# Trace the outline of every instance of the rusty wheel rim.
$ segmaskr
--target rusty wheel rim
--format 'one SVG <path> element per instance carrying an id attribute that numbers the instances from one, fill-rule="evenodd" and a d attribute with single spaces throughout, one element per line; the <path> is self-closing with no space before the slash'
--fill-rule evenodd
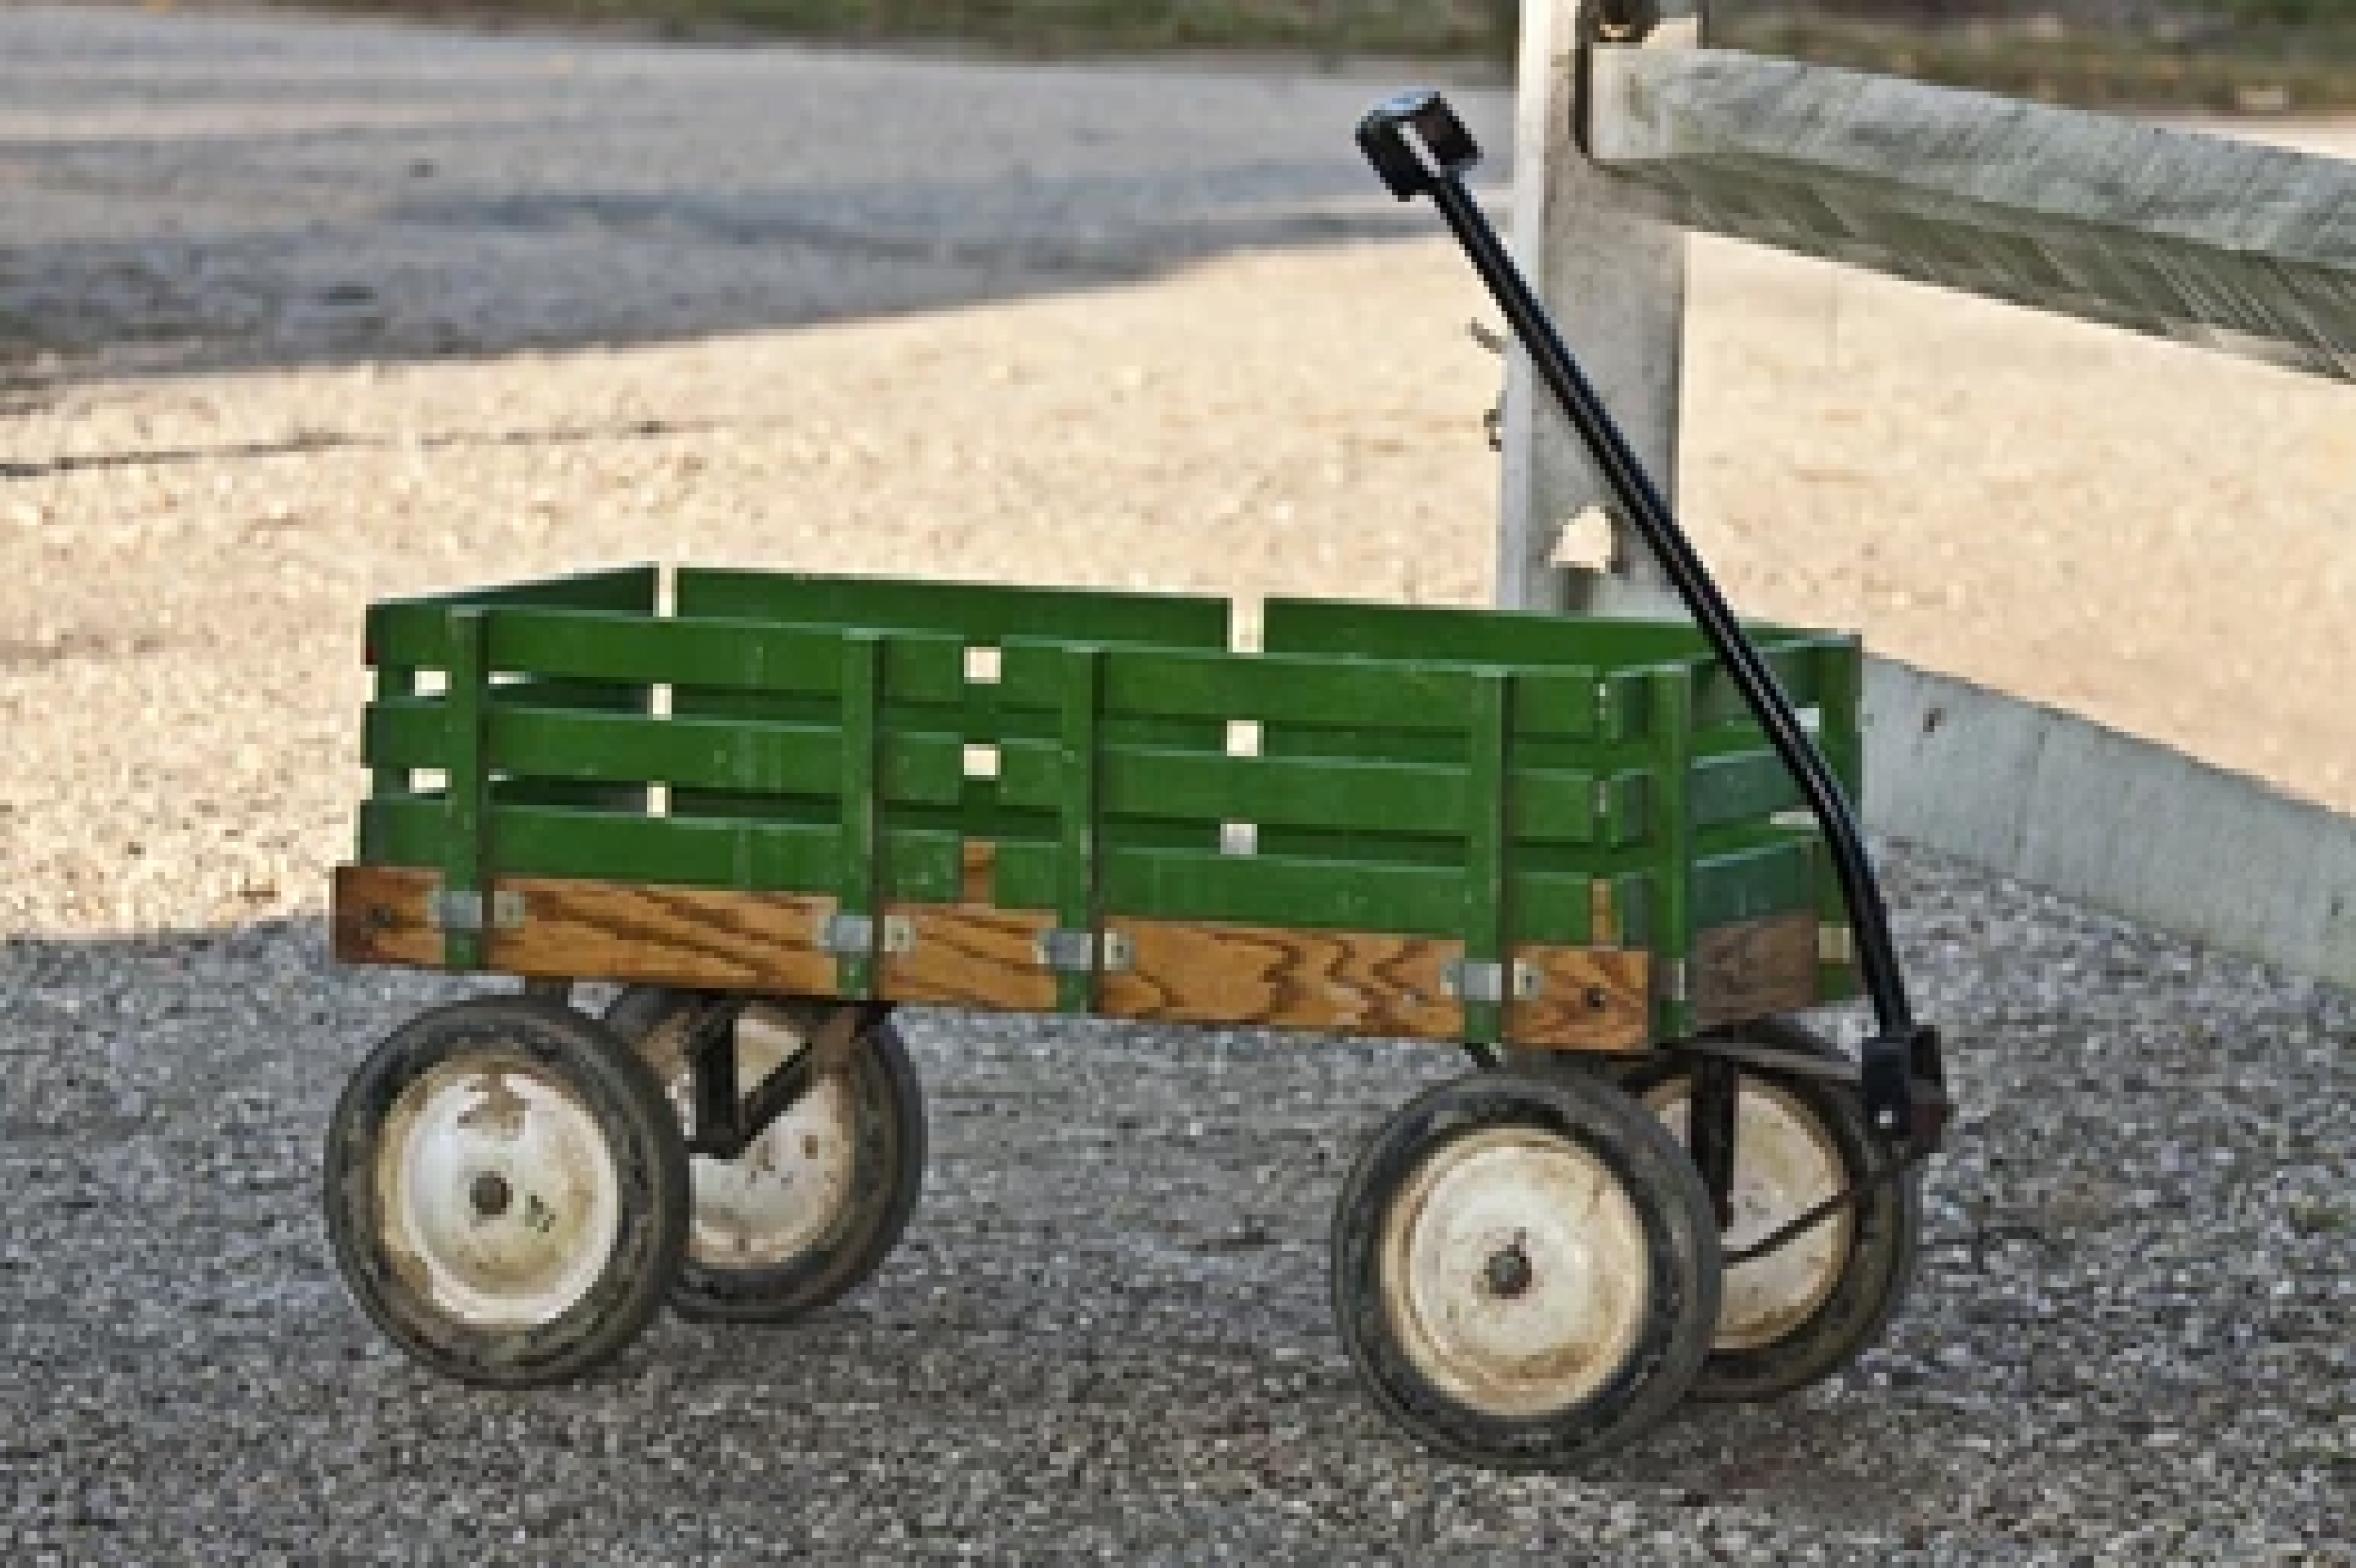
<path id="1" fill-rule="evenodd" d="M 1385 1303 L 1400 1347 L 1424 1378 L 1459 1401 L 1496 1417 L 1541 1417 L 1586 1401 L 1621 1373 L 1644 1331 L 1650 1294 L 1647 1238 L 1638 1209 L 1608 1166 L 1563 1137 L 1530 1128 L 1501 1127 L 1474 1132 L 1449 1142 L 1422 1161 L 1385 1218 L 1380 1242 Z"/>
<path id="2" fill-rule="evenodd" d="M 521 1055 L 491 1055 L 446 1061 L 405 1088 L 389 1111 L 375 1171 L 386 1249 L 396 1276 L 438 1314 L 482 1328 L 529 1328 L 552 1322 L 589 1293 L 607 1265 L 621 1231 L 622 1185 L 607 1140 L 593 1112 L 562 1080 Z"/>

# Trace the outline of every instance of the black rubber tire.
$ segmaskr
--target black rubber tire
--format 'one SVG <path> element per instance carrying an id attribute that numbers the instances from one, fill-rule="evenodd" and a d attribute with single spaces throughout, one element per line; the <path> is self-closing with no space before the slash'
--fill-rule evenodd
<path id="1" fill-rule="evenodd" d="M 698 1254 L 691 1217 L 689 1245 L 672 1286 L 671 1305 L 681 1317 L 698 1320 L 775 1324 L 794 1321 L 835 1301 L 872 1278 L 895 1249 L 913 1215 L 922 1188 L 927 1155 L 927 1128 L 921 1087 L 912 1060 L 896 1028 L 886 1020 L 861 1035 L 850 1055 L 849 1093 L 858 1115 L 856 1167 L 848 1206 L 812 1244 L 780 1263 L 735 1267 Z M 715 999 L 710 994 L 659 987 L 630 987 L 607 1008 L 606 1021 L 637 1049 L 659 1081 L 664 1081 L 675 1117 L 683 1121 L 692 1114 L 676 1076 L 684 1067 L 676 1053 L 681 1027 L 695 1009 Z M 778 1008 L 806 1032 L 838 1004 L 758 998 L 752 1005 Z"/>
<path id="2" fill-rule="evenodd" d="M 1903 1300 L 1916 1272 L 1923 1229 L 1919 1168 L 1863 1193 L 1855 1204 L 1848 1255 L 1830 1293 L 1811 1314 L 1766 1344 L 1713 1350 L 1691 1389 L 1694 1399 L 1714 1401 L 1759 1401 L 1781 1397 L 1835 1376 L 1879 1341 Z M 1854 1086 L 1792 1074 L 1775 1074 L 1745 1066 L 1742 1080 L 1766 1079 L 1813 1119 L 1840 1154 L 1844 1180 L 1853 1182 L 1890 1158 L 1867 1126 Z M 1771 1018 L 1727 1032 L 1726 1038 L 1839 1061 L 1847 1059 L 1832 1043 L 1794 1020 Z M 1652 1057 L 1626 1080 L 1629 1091 L 1640 1100 L 1691 1070 L 1675 1056 Z"/>
<path id="3" fill-rule="evenodd" d="M 1332 1296 L 1340 1334 L 1372 1401 L 1396 1425 L 1444 1456 L 1490 1468 L 1519 1470 L 1562 1470 L 1634 1441 L 1670 1412 L 1703 1364 L 1719 1311 L 1719 1244 L 1706 1193 L 1675 1138 L 1638 1103 L 1600 1076 L 1532 1077 L 1485 1069 L 1437 1086 L 1398 1111 L 1364 1148 L 1341 1189 L 1332 1237 Z M 1382 1238 L 1391 1207 L 1407 1197 L 1423 1167 L 1454 1142 L 1494 1129 L 1522 1129 L 1561 1140 L 1600 1165 L 1628 1199 L 1644 1234 L 1647 1291 L 1645 1313 L 1625 1353 L 1588 1398 L 1530 1414 L 1484 1410 L 1426 1376 L 1404 1343 L 1392 1308 L 1399 1282 L 1386 1279 Z"/>
<path id="4" fill-rule="evenodd" d="M 325 1150 L 324 1210 L 335 1257 L 352 1297 L 390 1340 L 416 1360 L 441 1374 L 476 1385 L 517 1389 L 576 1379 L 618 1355 L 647 1326 L 664 1298 L 684 1252 L 688 1217 L 689 1170 L 676 1119 L 651 1071 L 604 1025 L 548 999 L 510 995 L 477 997 L 433 1009 L 409 1020 L 376 1047 L 349 1079 L 331 1118 Z M 613 1244 L 594 1280 L 567 1308 L 545 1322 L 519 1326 L 468 1318 L 436 1304 L 398 1262 L 381 1194 L 387 1139 L 411 1090 L 449 1068 L 470 1072 L 478 1063 L 483 1074 L 521 1070 L 560 1090 L 593 1122 L 614 1176 L 618 1216 Z"/>

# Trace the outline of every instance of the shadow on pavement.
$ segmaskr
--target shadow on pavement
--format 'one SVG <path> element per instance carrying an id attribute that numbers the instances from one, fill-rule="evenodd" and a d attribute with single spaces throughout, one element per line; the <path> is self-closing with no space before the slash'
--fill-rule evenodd
<path id="1" fill-rule="evenodd" d="M 13 213 L 0 245 L 0 391 L 83 377 L 465 356 L 645 342 L 951 309 L 978 302 L 1138 282 L 1239 250 L 1433 235 L 1433 220 L 1384 196 L 1352 144 L 1357 115 L 1401 82 L 1386 75 L 987 63 L 772 45 L 711 49 L 271 17 L 35 9 L 0 14 L 0 180 Z M 1505 176 L 1509 94 L 1476 86 L 1455 95 L 1491 148 L 1490 179 Z"/>

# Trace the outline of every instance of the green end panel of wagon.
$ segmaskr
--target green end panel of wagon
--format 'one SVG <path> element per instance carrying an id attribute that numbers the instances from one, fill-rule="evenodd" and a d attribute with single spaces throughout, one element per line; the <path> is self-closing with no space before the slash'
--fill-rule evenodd
<path id="1" fill-rule="evenodd" d="M 375 603 L 366 612 L 367 663 L 379 669 L 447 669 L 450 658 L 449 609 L 468 605 L 557 608 L 653 616 L 658 609 L 661 569 L 653 566 L 632 567 L 526 582 Z"/>
<path id="2" fill-rule="evenodd" d="M 1643 693 L 1642 673 L 1660 666 L 1683 665 L 1694 672 L 1692 719 L 1696 729 L 1749 720 L 1749 709 L 1732 677 L 1718 665 L 1702 632 L 1685 622 L 1568 617 L 1537 613 L 1276 597 L 1264 607 L 1263 646 L 1271 653 L 1316 653 L 1583 670 L 1598 685 L 1589 695 L 1593 725 L 1583 733 L 1610 742 L 1642 734 L 1648 708 Z M 1796 708 L 1816 707 L 1826 696 L 1826 652 L 1857 648 L 1854 638 L 1747 621 L 1745 628 Z"/>
<path id="3" fill-rule="evenodd" d="M 1799 788 L 1758 726 L 1737 684 L 1691 623 L 1278 597 L 1265 605 L 1263 644 L 1271 652 L 1558 669 L 1585 682 L 1583 693 L 1565 693 L 1576 761 L 1610 784 L 1608 854 L 1598 868 L 1619 887 L 1622 939 L 1651 949 L 1673 973 L 1703 930 L 1808 908 L 1826 925 L 1844 925 L 1847 914 Z M 1854 801 L 1861 790 L 1862 649 L 1856 638 L 1752 622 L 1745 628 Z M 1270 755 L 1322 754 L 1352 745 L 1294 725 L 1270 729 L 1262 744 Z M 1854 996 L 1856 975 L 1846 963 L 1825 963 L 1819 972 L 1819 999 Z M 1674 997 L 1664 997 L 1657 1024 L 1666 1036 L 1685 1032 L 1691 1015 Z M 1549 846 L 1517 843 L 1517 868 L 1542 866 Z M 1282 835 L 1276 846 L 1357 848 L 1357 844 Z M 1520 742 L 1518 765 L 1546 755 Z"/>
<path id="4" fill-rule="evenodd" d="M 653 566 L 632 567 L 386 602 L 370 605 L 365 623 L 365 648 L 380 707 L 416 698 L 427 671 L 449 677 L 472 670 L 478 684 L 488 677 L 476 613 L 496 607 L 541 607 L 649 616 L 658 608 L 662 570 Z M 644 713 L 651 709 L 652 686 L 643 683 L 549 679 L 503 692 L 494 700 L 589 712 Z M 445 865 L 446 886 L 464 892 L 479 888 L 490 804 L 487 789 L 456 792 L 438 810 L 446 828 L 468 841 L 464 850 L 448 844 L 414 863 Z M 646 795 L 642 787 L 558 783 L 517 784 L 509 789 L 510 799 L 540 805 L 634 812 L 645 809 Z M 407 765 L 371 758 L 374 794 L 378 801 L 398 801 L 408 797 L 416 779 Z M 455 747 L 431 767 L 456 776 L 475 767 L 475 726 L 471 721 L 454 736 Z M 472 967 L 482 962 L 483 940 L 479 932 L 460 932 L 451 940 L 449 961 L 454 967 Z M 367 859 L 376 844 L 364 812 L 360 852 Z"/>

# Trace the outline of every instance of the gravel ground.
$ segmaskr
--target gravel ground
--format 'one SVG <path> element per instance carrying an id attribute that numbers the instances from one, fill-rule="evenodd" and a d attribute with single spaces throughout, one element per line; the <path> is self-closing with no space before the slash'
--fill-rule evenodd
<path id="1" fill-rule="evenodd" d="M 1461 337 L 1479 303 L 1445 250 L 1366 191 L 1345 135 L 1371 83 L 1258 73 L 1015 69 L 782 50 L 723 52 L 286 22 L 0 11 L 0 311 L 19 317 L 0 440 L 0 1556 L 10 1562 L 864 1560 L 2356 1562 L 2356 1070 L 2350 997 L 2198 951 L 1892 844 L 1882 847 L 1920 1009 L 1951 1032 L 1967 1120 L 1929 1181 L 1932 1245 L 1909 1312 L 1853 1374 L 1773 1408 L 1689 1411 L 1637 1449 L 1572 1479 L 1505 1479 L 1434 1462 L 1387 1430 L 1355 1389 L 1324 1306 L 1323 1233 L 1342 1166 L 1383 1114 L 1454 1061 L 1431 1048 L 913 1014 L 936 1135 L 926 1202 L 876 1285 L 803 1329 L 745 1332 L 667 1322 L 594 1385 L 521 1397 L 469 1393 L 412 1370 L 345 1303 L 316 1215 L 317 1147 L 336 1087 L 374 1039 L 454 985 L 325 963 L 322 884 L 349 836 L 360 605 L 380 594 L 636 558 L 1461 601 L 1485 594 L 1490 472 L 1476 425 L 1496 372 Z M 1817 274 L 1708 247 L 1694 362 L 1715 442 L 1688 473 L 1705 538 L 1746 601 L 1865 626 L 1877 643 L 2041 696 L 2055 680 L 2161 709 L 2185 694 L 2085 625 L 2138 591 L 2146 642 L 2228 611 L 2235 570 L 2191 524 L 2215 507 L 2316 559 L 2278 619 L 2329 612 L 2348 406 L 2286 378 L 1851 279 L 1837 300 L 1837 377 Z M 2004 582 L 2060 582 L 2077 643 L 1919 597 L 1976 585 L 1992 516 L 2046 539 Z M 2281 482 L 2256 495 L 2242 455 L 2190 435 L 2231 406 Z M 2327 646 L 2263 701 L 2340 703 Z M 1903 556 L 1827 484 L 1889 502 L 1921 548 Z M 2288 721 L 2222 724 L 2196 702 L 2175 720 L 2217 753 Z M 2153 617 L 2154 592 L 2220 596 Z M 1498 95 L 1467 92 L 1483 128 L 1503 122 Z"/>

